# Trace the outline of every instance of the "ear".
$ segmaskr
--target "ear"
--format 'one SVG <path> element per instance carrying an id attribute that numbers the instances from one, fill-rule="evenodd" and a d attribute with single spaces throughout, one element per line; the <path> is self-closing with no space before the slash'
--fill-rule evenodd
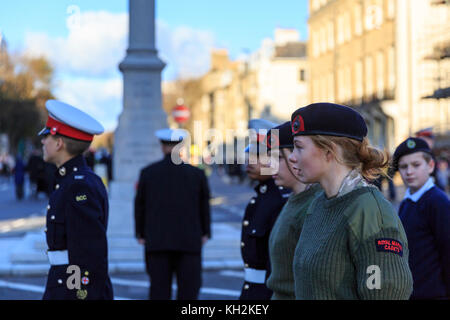
<path id="1" fill-rule="evenodd" d="M 433 173 L 435 166 L 435 162 L 432 158 L 428 163 L 427 165 L 428 167 L 428 173 L 431 174 Z"/>
<path id="2" fill-rule="evenodd" d="M 62 150 L 65 146 L 64 141 L 61 137 L 57 137 L 56 140 L 56 145 L 57 151 L 58 151 Z"/>

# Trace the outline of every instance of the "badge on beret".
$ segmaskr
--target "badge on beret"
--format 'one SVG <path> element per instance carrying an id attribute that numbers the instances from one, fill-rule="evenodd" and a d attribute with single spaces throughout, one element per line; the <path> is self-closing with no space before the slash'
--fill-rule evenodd
<path id="1" fill-rule="evenodd" d="M 408 140 L 407 145 L 408 148 L 410 149 L 414 149 L 416 146 L 416 144 L 414 140 Z"/>
<path id="2" fill-rule="evenodd" d="M 278 135 L 273 135 L 270 133 L 267 135 L 266 144 L 269 149 L 278 148 L 280 144 L 280 143 Z M 271 142 L 273 138 L 273 143 Z"/>
<path id="3" fill-rule="evenodd" d="M 77 298 L 81 300 L 82 300 L 86 299 L 88 292 L 87 294 L 87 290 L 80 289 L 78 290 L 77 291 Z"/>
<path id="4" fill-rule="evenodd" d="M 302 131 L 305 131 L 304 126 L 304 121 L 301 115 L 297 115 L 292 123 L 292 130 L 293 134 L 295 134 Z"/>

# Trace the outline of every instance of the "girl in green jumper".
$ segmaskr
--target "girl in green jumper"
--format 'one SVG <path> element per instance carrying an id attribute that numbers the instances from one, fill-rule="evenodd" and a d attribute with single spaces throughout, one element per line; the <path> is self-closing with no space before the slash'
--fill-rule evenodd
<path id="1" fill-rule="evenodd" d="M 291 130 L 290 121 L 285 123 L 270 130 L 267 135 L 267 148 L 270 153 L 277 148 L 279 152 L 278 171 L 273 177 L 276 185 L 287 188 L 292 190 L 292 193 L 279 215 L 271 232 L 269 240 L 269 251 L 271 267 L 271 274 L 267 281 L 267 287 L 273 291 L 272 299 L 277 300 L 284 299 L 295 300 L 294 285 L 294 277 L 292 267 L 295 249 L 301 230 L 306 211 L 314 196 L 318 194 L 321 189 L 319 184 L 310 185 L 304 184 L 296 177 L 288 158 L 293 149 L 293 140 Z M 278 131 L 278 139 L 274 139 L 276 145 L 269 143 L 274 134 L 274 129 Z"/>
<path id="2" fill-rule="evenodd" d="M 406 236 L 400 220 L 394 209 L 377 188 L 370 185 L 366 181 L 374 180 L 388 164 L 388 157 L 368 144 L 366 124 L 360 114 L 348 107 L 327 103 L 316 103 L 300 109 L 292 114 L 291 122 L 294 139 L 294 150 L 289 159 L 293 163 L 299 178 L 304 183 L 320 183 L 324 191 L 315 198 L 308 209 L 296 250 L 293 263 L 296 299 L 408 299 L 412 291 L 412 278 L 408 263 L 409 250 Z"/>

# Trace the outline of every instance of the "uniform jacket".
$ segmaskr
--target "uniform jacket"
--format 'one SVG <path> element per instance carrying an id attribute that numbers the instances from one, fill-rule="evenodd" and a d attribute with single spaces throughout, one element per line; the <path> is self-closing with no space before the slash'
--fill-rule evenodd
<path id="1" fill-rule="evenodd" d="M 108 212 L 108 199 L 106 190 L 100 178 L 92 172 L 81 155 L 68 161 L 56 171 L 55 184 L 54 190 L 50 196 L 47 212 L 47 219 L 46 238 L 49 251 L 68 250 L 69 264 L 52 266 L 49 271 L 44 298 L 45 299 L 113 299 L 113 290 L 108 274 L 107 232 Z M 80 289 L 67 289 L 67 279 L 74 273 L 66 273 L 69 265 L 75 265 L 80 268 L 82 281 Z"/>
<path id="2" fill-rule="evenodd" d="M 272 178 L 258 184 L 255 189 L 257 195 L 251 199 L 246 208 L 244 216 L 241 237 L 241 252 L 243 259 L 246 268 L 261 269 L 270 270 L 270 266 L 268 248 L 268 241 L 271 230 L 282 208 L 286 202 L 290 194 L 290 190 L 276 186 Z"/>
<path id="3" fill-rule="evenodd" d="M 146 239 L 146 251 L 176 251 L 200 253 L 202 246 L 202 236 L 211 237 L 210 220 L 210 207 L 209 203 L 210 195 L 207 178 L 202 170 L 185 163 L 177 165 L 172 162 L 170 155 L 166 155 L 162 160 L 148 166 L 141 171 L 135 199 L 135 225 L 136 237 Z"/>

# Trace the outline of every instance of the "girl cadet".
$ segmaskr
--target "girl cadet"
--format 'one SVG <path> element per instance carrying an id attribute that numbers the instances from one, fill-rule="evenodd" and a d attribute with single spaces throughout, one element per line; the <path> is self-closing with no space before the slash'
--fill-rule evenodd
<path id="1" fill-rule="evenodd" d="M 266 142 L 268 151 L 279 149 L 279 164 L 277 174 L 273 176 L 276 185 L 284 187 L 292 190 L 291 194 L 279 215 L 271 232 L 269 240 L 269 254 L 272 272 L 267 281 L 267 285 L 273 292 L 272 299 L 277 300 L 284 299 L 291 300 L 295 300 L 294 285 L 294 277 L 292 267 L 295 249 L 301 230 L 306 211 L 313 199 L 321 190 L 320 185 L 316 184 L 309 185 L 303 184 L 295 174 L 292 168 L 292 164 L 288 162 L 288 157 L 292 153 L 293 143 L 290 121 L 274 128 L 268 132 Z M 278 129 L 278 135 L 273 133 L 273 129 Z"/>
<path id="2" fill-rule="evenodd" d="M 408 247 L 406 235 L 399 218 L 391 205 L 376 187 L 369 185 L 365 180 L 373 180 L 382 173 L 382 169 L 388 164 L 388 157 L 368 144 L 366 124 L 359 113 L 348 107 L 329 103 L 317 103 L 299 109 L 292 114 L 291 122 L 294 139 L 294 150 L 290 157 L 301 181 L 305 183 L 320 183 L 324 191 L 315 198 L 308 210 L 296 249 L 293 263 L 296 299 L 408 299 L 412 291 L 412 276 L 408 264 Z"/>

